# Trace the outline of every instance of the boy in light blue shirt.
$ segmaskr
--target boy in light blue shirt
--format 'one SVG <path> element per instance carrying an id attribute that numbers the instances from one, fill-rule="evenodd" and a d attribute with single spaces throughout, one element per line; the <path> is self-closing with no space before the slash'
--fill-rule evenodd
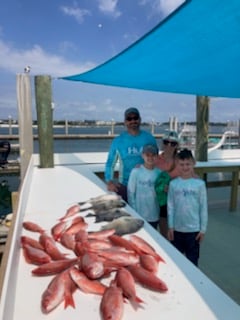
<path id="1" fill-rule="evenodd" d="M 193 177 L 192 173 L 194 169 L 195 161 L 191 151 L 187 149 L 182 149 L 177 155 L 177 165 L 179 170 L 180 176 L 172 180 L 169 185 L 167 206 L 168 208 L 168 238 L 179 251 L 186 255 L 187 258 L 197 266 L 199 257 L 200 243 L 203 239 L 207 228 L 208 215 L 207 200 L 207 195 L 205 183 L 202 179 Z"/>
<path id="2" fill-rule="evenodd" d="M 159 206 L 156 195 L 155 188 L 155 182 L 161 170 L 155 167 L 155 163 L 158 153 L 158 148 L 153 144 L 148 144 L 143 147 L 142 155 L 144 163 L 137 167 L 132 170 L 129 178 L 127 192 L 128 190 L 128 202 L 131 207 L 138 213 L 149 223 L 156 229 L 159 223 Z"/>

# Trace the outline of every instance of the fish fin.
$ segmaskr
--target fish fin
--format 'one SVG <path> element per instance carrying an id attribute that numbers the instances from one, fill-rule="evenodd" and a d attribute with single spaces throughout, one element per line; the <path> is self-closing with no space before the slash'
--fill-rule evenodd
<path id="1" fill-rule="evenodd" d="M 157 254 L 153 256 L 155 257 L 153 258 L 155 258 L 157 262 L 161 262 L 166 263 L 164 259 L 158 254 Z"/>
<path id="2" fill-rule="evenodd" d="M 97 215 L 94 213 L 89 213 L 84 217 L 95 217 Z"/>
<path id="3" fill-rule="evenodd" d="M 136 296 L 137 297 L 129 299 L 130 302 L 134 310 L 136 310 L 140 308 L 144 308 L 142 304 L 143 303 L 145 303 L 143 300 Z"/>
<path id="4" fill-rule="evenodd" d="M 71 293 L 67 293 L 66 295 L 65 293 L 64 308 L 65 309 L 69 306 L 73 307 L 74 309 L 75 307 L 75 303 L 73 297 Z"/>
<path id="5" fill-rule="evenodd" d="M 137 296 L 135 298 L 135 302 L 140 303 L 145 303 L 142 299 Z"/>

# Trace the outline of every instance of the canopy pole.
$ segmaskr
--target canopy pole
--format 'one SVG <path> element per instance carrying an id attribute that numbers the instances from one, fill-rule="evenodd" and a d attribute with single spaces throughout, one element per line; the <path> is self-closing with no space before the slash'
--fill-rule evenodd
<path id="1" fill-rule="evenodd" d="M 37 113 L 38 131 L 39 146 L 40 162 L 40 168 L 49 168 L 54 167 L 53 152 L 53 119 L 52 112 L 53 114 L 52 105 L 52 99 L 51 80 L 51 76 L 35 76 L 35 92 Z"/>
<path id="2" fill-rule="evenodd" d="M 196 161 L 208 161 L 208 136 L 209 114 L 209 98 L 206 96 L 197 96 L 196 99 L 197 112 L 196 113 L 196 144 L 195 155 Z"/>

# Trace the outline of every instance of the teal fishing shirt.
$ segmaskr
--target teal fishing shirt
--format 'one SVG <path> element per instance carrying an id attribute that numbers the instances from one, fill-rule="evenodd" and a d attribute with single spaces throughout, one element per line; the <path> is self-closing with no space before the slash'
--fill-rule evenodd
<path id="1" fill-rule="evenodd" d="M 202 179 L 196 178 L 182 179 L 180 176 L 170 181 L 168 195 L 168 227 L 180 232 L 200 232 L 205 233 L 207 228 L 208 217 L 207 198 L 207 193 L 205 183 Z"/>
<path id="2" fill-rule="evenodd" d="M 143 163 L 142 153 L 142 149 L 145 144 L 153 144 L 157 146 L 155 138 L 148 132 L 141 130 L 138 135 L 135 136 L 128 133 L 127 131 L 120 134 L 120 135 L 113 139 L 109 152 L 108 157 L 105 168 L 105 181 L 107 182 L 114 179 L 114 174 L 115 166 L 119 160 L 119 182 L 126 186 L 127 185 L 131 170 L 139 164 Z"/>
<path id="3" fill-rule="evenodd" d="M 159 211 L 160 211 L 158 202 L 155 190 L 155 182 L 157 178 L 161 171 L 158 167 L 151 170 L 141 165 L 141 166 L 132 170 L 129 178 L 128 185 L 128 201 L 129 205 L 147 221 L 150 222 L 154 222 L 159 220 Z"/>
<path id="4" fill-rule="evenodd" d="M 160 205 L 160 207 L 167 204 L 167 193 L 165 190 L 166 186 L 168 186 L 171 180 L 171 178 L 167 171 L 162 171 L 157 178 L 155 184 L 155 189 L 159 205 Z"/>

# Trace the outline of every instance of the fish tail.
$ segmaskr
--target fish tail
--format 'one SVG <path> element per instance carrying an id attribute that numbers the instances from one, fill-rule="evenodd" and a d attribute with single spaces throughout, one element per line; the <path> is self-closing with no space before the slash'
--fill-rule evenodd
<path id="1" fill-rule="evenodd" d="M 145 303 L 142 299 L 137 296 L 136 296 L 134 300 L 135 300 L 136 303 Z"/>
<path id="2" fill-rule="evenodd" d="M 81 209 L 80 207 L 79 212 L 83 212 L 88 210 L 92 208 L 87 207 L 89 208 L 83 208 Z M 77 203 L 80 205 L 81 205 L 81 203 Z"/>
<path id="3" fill-rule="evenodd" d="M 140 304 L 145 303 L 143 300 L 136 296 L 136 297 L 129 299 L 129 301 L 134 309 L 135 310 L 139 309 L 139 307 L 143 308 L 144 307 Z"/>
<path id="4" fill-rule="evenodd" d="M 95 217 L 97 215 L 94 213 L 89 213 L 84 217 Z"/>
<path id="5" fill-rule="evenodd" d="M 166 263 L 164 259 L 158 254 L 153 256 L 155 257 L 155 258 L 157 262 L 161 262 Z"/>
<path id="6" fill-rule="evenodd" d="M 72 294 L 66 294 L 65 296 L 64 309 L 65 309 L 69 306 L 70 306 L 75 309 L 75 304 Z"/>

